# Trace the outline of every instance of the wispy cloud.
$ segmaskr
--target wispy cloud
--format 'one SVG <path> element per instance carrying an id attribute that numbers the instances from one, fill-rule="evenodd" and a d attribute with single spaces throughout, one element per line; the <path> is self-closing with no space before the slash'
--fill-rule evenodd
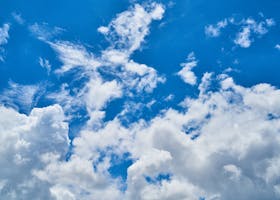
<path id="1" fill-rule="evenodd" d="M 130 58 L 132 53 L 137 50 L 144 41 L 145 37 L 149 32 L 149 27 L 153 20 L 158 20 L 162 18 L 164 11 L 164 7 L 160 4 L 153 3 L 150 5 L 142 6 L 138 4 L 131 7 L 126 11 L 122 12 L 105 27 L 99 27 L 98 31 L 105 35 L 110 44 L 110 46 L 101 51 L 100 55 L 96 55 L 91 52 L 82 45 L 72 43 L 65 41 L 46 41 L 58 54 L 59 59 L 64 63 L 62 67 L 55 71 L 61 75 L 76 68 L 80 70 L 82 74 L 81 78 L 87 77 L 88 79 L 81 90 L 83 94 L 79 95 L 87 108 L 89 116 L 96 118 L 96 116 L 103 117 L 100 113 L 105 103 L 114 98 L 119 98 L 124 95 L 131 96 L 140 95 L 144 92 L 150 93 L 156 88 L 158 84 L 165 81 L 164 77 L 159 76 L 154 68 L 136 62 Z M 107 81 L 103 80 L 104 76 L 113 76 L 115 80 L 111 81 Z M 102 88 L 102 92 L 98 91 Z M 92 106 L 97 104 L 100 106 Z M 95 122 L 101 119 L 96 119 Z"/>
<path id="2" fill-rule="evenodd" d="M 21 25 L 22 25 L 26 22 L 25 21 L 21 15 L 20 13 L 14 12 L 13 11 L 12 16 L 17 23 Z"/>
<path id="3" fill-rule="evenodd" d="M 57 27 L 51 27 L 46 23 L 34 23 L 28 27 L 31 33 L 39 39 L 43 41 L 48 41 L 53 38 L 53 37 L 58 35 L 65 31 L 63 28 Z"/>
<path id="4" fill-rule="evenodd" d="M 51 65 L 49 61 L 49 60 L 39 57 L 39 63 L 42 68 L 46 69 L 48 74 L 50 74 L 51 69 Z"/>
<path id="5" fill-rule="evenodd" d="M 9 82 L 9 86 L 8 88 L 4 90 L 2 94 L 0 94 L 0 102 L 4 103 L 6 106 L 10 106 L 16 109 L 20 109 L 27 113 L 36 105 L 37 101 L 41 94 L 43 90 L 39 91 L 40 89 L 44 89 L 40 87 L 42 86 L 36 85 L 22 85 L 11 81 Z"/>
<path id="6" fill-rule="evenodd" d="M 1 27 L 0 28 L 0 60 L 3 61 L 4 61 L 4 58 L 2 54 L 3 54 L 4 50 L 2 46 L 8 43 L 9 35 L 9 33 L 10 25 L 6 23 Z"/>

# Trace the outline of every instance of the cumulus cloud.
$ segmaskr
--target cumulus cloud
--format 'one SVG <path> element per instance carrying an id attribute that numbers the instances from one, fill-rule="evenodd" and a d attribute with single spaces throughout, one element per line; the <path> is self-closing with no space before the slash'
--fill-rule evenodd
<path id="1" fill-rule="evenodd" d="M 78 199 L 94 198 L 104 192 L 104 199 L 197 199 L 201 198 L 212 199 L 279 199 L 278 193 L 279 183 L 278 179 L 280 175 L 276 169 L 279 164 L 279 124 L 280 108 L 277 102 L 280 100 L 280 91 L 272 86 L 265 84 L 261 84 L 248 88 L 235 84 L 232 78 L 225 75 L 210 79 L 210 74 L 206 74 L 203 81 L 204 86 L 200 86 L 203 90 L 198 98 L 192 99 L 188 97 L 181 104 L 185 109 L 180 112 L 173 109 L 169 109 L 147 122 L 141 120 L 127 127 L 123 126 L 117 118 L 109 122 L 97 131 L 85 128 L 73 142 L 74 149 L 70 160 L 66 162 L 49 159 L 44 169 L 37 170 L 35 174 L 40 180 L 48 182 L 51 186 L 51 191 L 60 192 L 57 194 L 72 196 Z M 127 169 L 127 178 L 124 183 L 117 179 L 110 176 L 109 169 L 113 164 L 111 155 L 122 155 L 128 153 L 133 162 Z M 218 91 L 205 90 L 211 83 L 216 81 L 221 85 Z M 122 184 L 128 186 L 124 193 L 120 188 Z M 167 174 L 169 178 L 164 178 L 163 174 Z"/>
<path id="2" fill-rule="evenodd" d="M 42 182 L 33 175 L 33 170 L 37 169 L 41 169 L 45 166 L 41 158 L 53 155 L 55 155 L 57 159 L 63 159 L 67 151 L 68 145 L 68 128 L 67 123 L 64 122 L 64 116 L 61 107 L 57 105 L 54 105 L 49 107 L 33 109 L 28 116 L 17 112 L 17 111 L 0 106 L 0 110 L 1 114 L 0 119 L 0 130 L 1 134 L 0 139 L 2 144 L 0 150 L 1 157 L 0 161 L 2 168 L 0 175 L 0 178 L 2 183 L 0 195 L 1 199 L 50 199 L 51 197 L 48 184 Z"/>
<path id="3" fill-rule="evenodd" d="M 187 60 L 187 62 L 185 63 L 181 63 L 182 69 L 176 74 L 179 75 L 181 77 L 184 82 L 191 85 L 195 85 L 197 81 L 197 77 L 196 76 L 192 70 L 195 66 L 196 67 L 198 62 L 195 57 L 194 52 L 192 52 L 188 55 Z"/>
<path id="4" fill-rule="evenodd" d="M 0 156 L 1 169 L 0 176 L 0 199 L 77 199 L 81 200 L 94 199 L 114 200 L 171 199 L 204 199 L 215 200 L 280 199 L 280 189 L 279 157 L 280 145 L 280 90 L 268 84 L 258 84 L 251 87 L 246 87 L 236 84 L 232 78 L 225 74 L 216 75 L 207 71 L 200 81 L 192 71 L 198 62 L 193 53 L 188 54 L 187 62 L 182 64 L 182 69 L 178 74 L 187 84 L 198 85 L 199 96 L 191 98 L 187 96 L 180 104 L 180 109 L 171 108 L 162 110 L 150 120 L 141 119 L 133 123 L 123 124 L 121 119 L 126 112 L 125 108 L 119 115 L 106 122 L 102 121 L 107 103 L 114 99 L 152 92 L 159 82 L 164 82 L 164 78 L 158 75 L 154 68 L 135 62 L 130 55 L 138 49 L 149 31 L 148 27 L 153 20 L 161 19 L 164 10 L 162 5 L 154 3 L 149 6 L 136 5 L 121 13 L 107 26 L 99 29 L 111 42 L 110 46 L 102 51 L 100 56 L 96 56 L 81 45 L 63 41 L 48 41 L 50 37 L 42 37 L 56 52 L 63 66 L 56 72 L 60 77 L 74 71 L 73 81 L 83 82 L 75 88 L 65 82 L 58 91 L 47 95 L 61 105 L 56 104 L 48 107 L 30 109 L 30 114 L 26 115 L 6 106 L 0 106 Z M 69 145 L 68 136 L 68 123 L 64 113 L 76 106 L 86 109 L 89 117 L 84 126 L 79 129 L 76 136 Z M 37 89 L 32 86 L 22 86 L 11 82 L 10 89 L 4 92 L 9 101 L 16 99 L 23 105 L 30 105 L 34 100 Z M 130 164 L 122 168 L 124 174 L 113 174 L 111 169 L 127 159 Z M 249 31 L 264 35 L 263 25 L 255 27 L 254 23 L 246 21 Z M 137 103 L 131 103 L 128 110 L 137 110 Z M 152 106 L 153 100 L 146 106 Z M 170 96 L 166 100 L 170 100 L 174 97 Z M 267 26 L 272 22 L 265 22 Z"/>

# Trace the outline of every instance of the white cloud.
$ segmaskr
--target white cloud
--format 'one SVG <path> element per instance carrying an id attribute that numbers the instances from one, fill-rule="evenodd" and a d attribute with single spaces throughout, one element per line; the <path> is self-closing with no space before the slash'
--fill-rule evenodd
<path id="1" fill-rule="evenodd" d="M 8 43 L 9 33 L 10 25 L 8 24 L 3 24 L 3 25 L 0 29 L 0 45 L 3 45 Z"/>
<path id="2" fill-rule="evenodd" d="M 108 30 L 98 30 L 106 35 L 113 44 L 96 57 L 81 45 L 60 41 L 52 42 L 46 41 L 57 53 L 63 65 L 59 70 L 61 77 L 65 73 L 78 67 L 82 73 L 77 75 L 80 82 L 82 76 L 86 79 L 80 88 L 73 88 L 68 84 L 63 84 L 58 92 L 47 95 L 61 104 L 42 108 L 32 109 L 29 115 L 20 114 L 15 110 L 0 106 L 0 161 L 2 168 L 0 175 L 0 199 L 82 199 L 126 200 L 137 199 L 196 199 L 203 198 L 212 200 L 225 199 L 229 200 L 242 199 L 279 199 L 280 191 L 279 173 L 280 129 L 280 90 L 268 84 L 260 84 L 250 87 L 238 86 L 229 76 L 224 74 L 214 77 L 213 73 L 205 73 L 198 87 L 200 94 L 195 98 L 187 98 L 180 104 L 182 108 L 178 111 L 172 108 L 160 111 L 158 115 L 150 120 L 140 120 L 133 123 L 122 125 L 121 114 L 133 110 L 137 113 L 139 104 L 127 104 L 129 108 L 106 123 L 101 121 L 106 114 L 104 110 L 108 102 L 124 95 L 142 95 L 146 92 L 150 92 L 163 80 L 152 67 L 133 61 L 130 56 L 133 51 L 138 49 L 149 31 L 148 27 L 152 20 L 161 19 L 164 8 L 159 4 L 145 7 L 137 5 L 120 14 L 108 25 Z M 87 123 L 76 134 L 71 147 L 71 157 L 66 160 L 65 156 L 69 147 L 68 134 L 68 125 L 63 110 L 73 109 L 74 106 L 86 107 L 89 117 Z M 22 94 L 25 105 L 30 105 L 34 100 L 36 88 L 11 84 L 11 89 L 7 92 L 12 98 L 20 100 Z M 126 153 L 133 164 L 126 169 L 127 179 L 116 178 L 110 175 L 110 168 L 115 164 L 112 157 L 121 157 Z M 179 74 L 185 82 L 194 85 L 198 82 L 196 75 L 191 70 L 198 64 L 194 53 L 190 53 Z M 264 26 L 247 20 L 247 25 L 251 34 L 265 34 Z M 104 78 L 102 73 L 114 78 L 109 80 Z M 211 90 L 212 83 L 216 89 Z M 115 40 L 115 33 L 119 38 Z M 167 173 L 167 177 L 160 176 Z M 97 122 L 102 122 L 96 127 Z"/>
<path id="3" fill-rule="evenodd" d="M 0 119 L 0 130 L 1 134 L 0 139 L 1 143 L 0 152 L 1 157 L 0 161 L 2 168 L 0 173 L 0 177 L 2 184 L 0 195 L 0 199 L 50 199 L 49 186 L 35 177 L 32 171 L 36 169 L 40 169 L 44 167 L 44 163 L 41 162 L 41 155 L 54 153 L 61 159 L 65 156 L 68 146 L 68 127 L 64 120 L 63 112 L 60 106 L 55 105 L 44 108 L 37 108 L 32 110 L 29 116 L 21 114 L 11 109 L 0 106 L 0 110 L 1 114 Z"/>
<path id="4" fill-rule="evenodd" d="M 197 66 L 197 61 L 193 52 L 192 52 L 188 55 L 187 60 L 187 62 L 185 63 L 181 63 L 182 68 L 183 67 L 177 74 L 181 77 L 184 82 L 191 85 L 195 85 L 197 81 L 197 77 L 196 76 L 192 70 L 193 68 Z"/>
<path id="5" fill-rule="evenodd" d="M 235 18 L 231 17 L 232 18 L 224 18 L 226 19 L 220 21 L 215 25 L 207 25 L 205 28 L 205 34 L 210 37 L 219 37 L 221 33 L 221 30 L 225 28 L 230 25 L 235 26 L 240 28 L 240 32 L 236 33 L 235 38 L 233 41 L 235 44 L 243 48 L 247 48 L 251 46 L 255 39 L 255 37 L 260 37 L 268 33 L 269 29 L 270 28 L 276 24 L 274 20 L 275 19 L 270 18 L 259 20 L 261 21 L 256 21 L 255 19 L 248 17 L 250 18 L 244 18 L 239 21 L 238 22 Z M 261 17 L 264 18 L 264 16 Z"/>
<path id="6" fill-rule="evenodd" d="M 240 46 L 240 47 L 247 48 L 251 46 L 252 40 L 250 39 L 251 31 L 249 27 L 244 27 L 241 32 L 238 33 L 235 40 L 234 39 L 234 43 Z"/>
<path id="7" fill-rule="evenodd" d="M 276 49 L 280 50 L 280 45 L 278 44 L 276 44 L 275 47 Z"/>
<path id="8" fill-rule="evenodd" d="M 251 18 L 246 18 L 248 19 L 243 19 L 241 22 L 242 26 L 243 26 L 241 31 L 238 34 L 237 32 L 236 38 L 233 42 L 243 48 L 247 48 L 250 47 L 252 42 L 254 42 L 254 38 L 253 35 L 255 35 L 258 37 L 260 37 L 268 33 L 268 28 L 275 25 L 275 23 L 273 19 L 267 19 L 258 22 Z"/>
<path id="9" fill-rule="evenodd" d="M 165 99 L 163 100 L 168 102 L 173 100 L 175 96 L 173 95 L 175 94 L 171 94 L 164 98 Z"/>
<path id="10" fill-rule="evenodd" d="M 121 13 L 106 27 L 104 26 L 99 27 L 98 31 L 106 35 L 108 40 L 115 48 L 119 48 L 129 52 L 130 53 L 134 51 L 139 48 L 145 37 L 149 32 L 149 26 L 152 20 L 159 20 L 163 17 L 164 9 L 161 4 L 151 3 L 151 5 L 144 7 L 138 4 L 136 4 L 128 10 Z"/>
<path id="11" fill-rule="evenodd" d="M 59 69 L 56 70 L 57 73 L 64 73 L 76 67 L 83 67 L 87 69 L 88 70 L 94 70 L 98 67 L 100 66 L 100 62 L 96 59 L 95 58 L 93 54 L 88 52 L 83 46 L 74 44 L 69 42 L 59 41 L 55 43 L 51 42 L 49 42 L 49 43 L 54 50 L 58 53 L 59 59 L 63 62 L 63 66 Z"/>
<path id="12" fill-rule="evenodd" d="M 2 54 L 1 56 L 2 53 L 3 54 L 4 50 L 2 46 L 8 43 L 9 35 L 10 25 L 6 23 L 1 27 L 0 27 L 0 61 L 4 61 L 4 58 Z"/>
<path id="13" fill-rule="evenodd" d="M 140 121 L 125 129 L 116 118 L 97 131 L 89 129 L 82 131 L 79 137 L 75 138 L 73 156 L 69 162 L 58 162 L 53 159 L 48 163 L 45 169 L 36 172 L 36 176 L 52 185 L 52 190 L 81 199 L 89 198 L 95 195 L 100 195 L 100 191 L 104 192 L 105 199 L 186 199 L 198 199 L 202 197 L 209 199 L 277 199 L 280 173 L 276 170 L 279 163 L 278 155 L 280 139 L 279 134 L 279 118 L 268 119 L 269 115 L 280 116 L 280 108 L 277 102 L 280 100 L 280 91 L 267 84 L 261 84 L 248 88 L 235 84 L 231 78 L 225 76 L 220 80 L 221 88 L 216 92 L 206 89 L 211 83 L 211 73 L 204 75 L 203 83 L 200 87 L 203 91 L 197 99 L 185 99 L 185 111 L 181 112 L 170 109 L 148 122 Z M 119 183 L 113 181 L 107 171 L 111 165 L 109 161 L 111 153 L 121 155 L 127 152 L 131 153 L 134 163 L 127 169 L 128 177 L 126 181 L 127 189 L 124 194 L 118 193 Z M 168 173 L 171 177 L 167 180 L 159 180 L 152 183 L 147 181 L 145 177 L 155 178 L 162 173 Z M 89 170 L 91 163 L 95 163 L 96 171 Z M 101 152 L 105 153 L 103 161 L 99 160 Z M 95 184 L 101 184 L 103 187 L 96 187 Z M 113 195 L 105 196 L 111 191 Z M 85 191 L 83 196 L 81 191 Z"/>
<path id="14" fill-rule="evenodd" d="M 223 19 L 225 20 L 220 21 L 215 25 L 207 25 L 205 28 L 205 34 L 210 37 L 216 37 L 220 36 L 221 32 L 221 29 L 225 28 L 228 24 L 228 20 L 227 19 Z"/>
<path id="15" fill-rule="evenodd" d="M 61 34 L 64 30 L 64 29 L 59 27 L 55 27 L 51 28 L 47 23 L 34 23 L 28 27 L 29 31 L 40 40 L 44 41 L 48 41 L 54 37 L 55 36 Z"/>
<path id="16" fill-rule="evenodd" d="M 109 33 L 109 28 L 104 26 L 100 26 L 98 29 L 98 33 L 99 32 L 105 35 Z"/>
<path id="17" fill-rule="evenodd" d="M 6 105 L 6 106 L 10 106 L 16 109 L 20 108 L 26 112 L 29 112 L 36 104 L 38 99 L 42 94 L 43 90 L 43 86 L 41 85 L 23 85 L 15 83 L 11 81 L 9 83 L 9 87 L 3 91 L 0 95 L 0 101 Z M 41 90 L 41 91 L 38 90 L 42 89 Z"/>
<path id="18" fill-rule="evenodd" d="M 51 69 L 51 65 L 49 61 L 49 60 L 39 57 L 39 63 L 41 67 L 46 69 L 48 74 L 50 73 Z"/>
<path id="19" fill-rule="evenodd" d="M 109 23 L 108 27 L 101 27 L 97 30 L 105 35 L 112 45 L 100 52 L 100 56 L 97 56 L 87 50 L 84 46 L 65 41 L 46 41 L 58 54 L 59 60 L 63 63 L 62 67 L 55 71 L 62 76 L 67 72 L 72 70 L 78 67 L 80 75 L 76 75 L 78 81 L 81 79 L 87 79 L 74 98 L 70 95 L 64 96 L 68 93 L 63 92 L 63 97 L 68 103 L 79 102 L 79 104 L 85 105 L 91 120 L 88 121 L 98 121 L 104 117 L 103 109 L 107 102 L 115 98 L 119 98 L 123 95 L 131 96 L 135 95 L 139 95 L 143 92 L 151 92 L 157 87 L 158 83 L 163 83 L 165 78 L 158 75 L 155 69 L 144 64 L 137 63 L 130 58 L 132 52 L 140 48 L 140 44 L 144 41 L 145 36 L 149 33 L 149 27 L 152 21 L 161 19 L 164 11 L 162 4 L 153 3 L 150 5 L 142 6 L 137 4 L 128 10 L 121 13 Z M 52 93 L 51 98 L 61 102 L 61 95 Z M 112 81 L 103 81 L 103 75 L 107 75 L 115 77 Z M 67 109 L 72 109 L 73 107 L 63 103 L 63 107 Z"/>
<path id="20" fill-rule="evenodd" d="M 193 99 L 187 98 L 185 102 L 185 110 L 181 112 L 170 109 L 149 121 L 145 122 L 141 120 L 127 127 L 122 126 L 117 118 L 105 124 L 99 130 L 86 129 L 81 131 L 79 136 L 73 140 L 74 149 L 70 160 L 66 161 L 58 158 L 64 155 L 68 145 L 67 134 L 67 127 L 63 120 L 63 112 L 59 106 L 33 110 L 29 116 L 19 114 L 15 111 L 1 107 L 2 116 L 0 126 L 1 132 L 5 133 L 0 139 L 4 145 L 0 150 L 5 155 L 0 161 L 6 163 L 12 171 L 2 171 L 2 191 L 8 191 L 0 194 L 11 199 L 16 198 L 23 190 L 25 195 L 34 195 L 41 199 L 59 199 L 63 197 L 73 199 L 93 199 L 102 195 L 103 199 L 198 199 L 202 197 L 209 199 L 277 199 L 279 194 L 279 174 L 277 170 L 279 165 L 280 135 L 279 137 L 280 95 L 279 90 L 267 84 L 261 84 L 248 88 L 235 84 L 233 80 L 225 75 L 221 76 L 220 80 L 214 80 L 209 73 L 204 75 L 203 82 L 199 85 L 202 95 Z M 123 194 L 120 190 L 121 184 L 120 180 L 111 178 L 108 170 L 112 164 L 110 160 L 112 154 L 122 155 L 128 151 L 135 162 L 127 169 L 128 177 L 126 181 L 127 189 Z M 212 91 L 208 88 L 212 80 L 220 82 L 221 88 L 217 91 Z M 169 179 L 155 179 L 162 173 L 171 175 Z M 101 107 L 102 103 L 92 101 L 93 109 Z M 25 172 L 26 176 L 15 174 L 14 171 Z M 149 182 L 145 177 L 151 177 L 156 182 Z M 22 168 L 29 163 L 28 167 Z"/>

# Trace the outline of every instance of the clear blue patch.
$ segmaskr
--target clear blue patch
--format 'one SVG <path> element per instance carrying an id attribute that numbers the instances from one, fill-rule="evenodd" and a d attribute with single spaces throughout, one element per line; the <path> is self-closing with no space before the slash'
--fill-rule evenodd
<path id="1" fill-rule="evenodd" d="M 171 179 L 171 177 L 172 175 L 168 173 L 160 173 L 158 176 L 154 177 L 146 176 L 145 179 L 148 183 L 153 184 L 157 184 L 162 182 L 163 181 L 170 181 Z"/>
<path id="2" fill-rule="evenodd" d="M 275 120 L 280 118 L 280 116 L 278 116 L 272 113 L 269 113 L 267 116 L 267 120 Z"/>
<path id="3" fill-rule="evenodd" d="M 132 165 L 133 163 L 133 161 L 130 157 L 130 153 L 126 153 L 121 156 L 120 156 L 113 154 L 111 157 L 111 166 L 108 170 L 112 177 L 115 178 L 119 178 L 119 177 L 124 181 L 126 181 L 127 177 L 127 171 L 128 167 Z"/>

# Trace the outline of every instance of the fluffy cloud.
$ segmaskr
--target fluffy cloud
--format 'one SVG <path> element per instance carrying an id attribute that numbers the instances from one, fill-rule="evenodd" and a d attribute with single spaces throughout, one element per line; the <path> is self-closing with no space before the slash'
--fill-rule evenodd
<path id="1" fill-rule="evenodd" d="M 1 199 L 31 199 L 35 198 L 40 199 L 49 199 L 50 197 L 49 186 L 35 177 L 33 174 L 33 170 L 43 168 L 44 164 L 41 160 L 43 156 L 55 154 L 59 160 L 63 160 L 68 148 L 68 128 L 67 123 L 64 122 L 64 115 L 61 107 L 57 105 L 44 108 L 37 108 L 32 110 L 29 116 L 21 114 L 14 110 L 6 108 L 2 106 L 0 108 L 1 115 L 0 120 L 0 130 L 1 134 L 0 139 L 2 144 L 0 150 L 1 157 L 0 161 L 2 169 L 0 174 L 1 184 L 1 190 L 0 195 Z"/>
<path id="2" fill-rule="evenodd" d="M 36 171 L 36 176 L 41 180 L 47 181 L 51 186 L 51 190 L 64 195 L 72 196 L 78 199 L 94 198 L 104 192 L 104 199 L 194 199 L 204 198 L 209 199 L 279 199 L 279 174 L 277 170 L 279 165 L 279 145 L 280 141 L 279 132 L 280 128 L 279 124 L 280 108 L 277 102 L 280 100 L 280 91 L 267 84 L 261 84 L 248 88 L 235 84 L 231 78 L 224 75 L 211 79 L 220 83 L 220 89 L 215 92 L 208 89 L 211 84 L 210 74 L 206 74 L 200 87 L 202 90 L 199 97 L 194 99 L 187 98 L 180 104 L 185 108 L 182 113 L 171 108 L 150 121 L 140 121 L 130 125 L 128 129 L 122 125 L 117 118 L 109 122 L 97 131 L 89 129 L 83 131 L 73 142 L 74 148 L 72 156 L 68 162 L 49 159 L 44 169 Z M 109 169 L 113 164 L 112 155 L 120 156 L 128 152 L 134 162 L 127 170 L 127 179 L 122 183 L 110 176 Z M 127 186 L 126 192 L 121 192 L 120 188 L 122 184 Z M 110 192 L 112 196 L 105 196 Z"/>
<path id="3" fill-rule="evenodd" d="M 244 87 L 235 83 L 233 79 L 224 74 L 216 76 L 212 73 L 205 73 L 200 82 L 191 70 L 198 64 L 193 53 L 189 54 L 187 62 L 182 64 L 182 70 L 178 73 L 185 82 L 194 85 L 198 84 L 199 94 L 196 98 L 187 97 L 180 103 L 181 109 L 177 110 L 173 108 L 162 110 L 154 118 L 146 121 L 142 119 L 130 124 L 122 124 L 122 117 L 129 111 L 124 110 L 114 118 L 106 122 L 102 121 L 107 103 L 113 99 L 152 92 L 159 82 L 164 82 L 164 78 L 158 75 L 155 69 L 144 64 L 137 63 L 131 58 L 131 54 L 138 49 L 148 33 L 151 22 L 162 18 L 164 10 L 161 4 L 153 3 L 149 6 L 136 5 L 121 13 L 106 27 L 99 28 L 99 32 L 105 35 L 111 44 L 97 56 L 90 52 L 84 46 L 64 41 L 49 41 L 49 37 L 40 38 L 49 44 L 57 53 L 63 66 L 56 71 L 59 76 L 67 76 L 69 72 L 75 72 L 72 81 L 83 82 L 74 87 L 65 82 L 58 91 L 46 95 L 60 104 L 42 108 L 33 108 L 28 116 L 0 105 L 0 143 L 0 161 L 2 168 L 0 175 L 0 199 L 85 199 L 124 200 L 139 199 L 194 199 L 226 200 L 241 199 L 280 199 L 279 157 L 280 145 L 280 90 L 268 84 L 260 84 L 250 87 Z M 64 112 L 76 113 L 75 107 L 86 109 L 89 117 L 84 126 L 80 128 L 70 146 L 68 138 L 68 126 Z M 31 105 L 37 90 L 35 86 L 23 86 L 12 83 L 10 89 L 3 93 L 9 100 L 17 99 L 24 105 Z M 267 26 L 273 25 L 272 21 L 266 21 L 261 25 L 252 21 L 245 21 L 250 33 L 265 34 Z M 113 174 L 111 169 L 128 160 L 130 164 L 122 168 L 122 174 Z M 129 110 L 136 110 L 137 103 L 128 104 Z M 146 106 L 152 106 L 152 101 Z M 166 100 L 172 99 L 171 95 Z"/>
<path id="4" fill-rule="evenodd" d="M 197 77 L 196 76 L 192 70 L 193 68 L 197 66 L 198 61 L 197 61 L 193 52 L 192 52 L 188 55 L 187 60 L 187 62 L 185 63 L 181 63 L 182 68 L 183 67 L 177 74 L 178 75 L 181 77 L 184 82 L 191 85 L 195 85 L 197 81 Z"/>
<path id="5" fill-rule="evenodd" d="M 164 7 L 160 4 L 153 3 L 149 6 L 144 7 L 138 4 L 129 10 L 121 13 L 106 27 L 99 27 L 98 31 L 103 34 L 107 36 L 108 39 L 112 44 L 115 48 L 119 48 L 129 52 L 132 52 L 139 48 L 141 43 L 143 42 L 145 37 L 149 32 L 149 26 L 152 20 L 159 20 L 163 17 Z"/>
<path id="6" fill-rule="evenodd" d="M 82 67 L 87 69 L 88 70 L 94 70 L 98 67 L 100 66 L 100 62 L 96 59 L 95 58 L 93 54 L 88 52 L 82 45 L 73 44 L 69 42 L 60 41 L 53 43 L 54 42 L 49 42 L 50 46 L 58 53 L 60 61 L 61 60 L 63 64 L 63 66 L 55 72 L 60 73 L 64 73 L 74 68 L 78 67 Z"/>

